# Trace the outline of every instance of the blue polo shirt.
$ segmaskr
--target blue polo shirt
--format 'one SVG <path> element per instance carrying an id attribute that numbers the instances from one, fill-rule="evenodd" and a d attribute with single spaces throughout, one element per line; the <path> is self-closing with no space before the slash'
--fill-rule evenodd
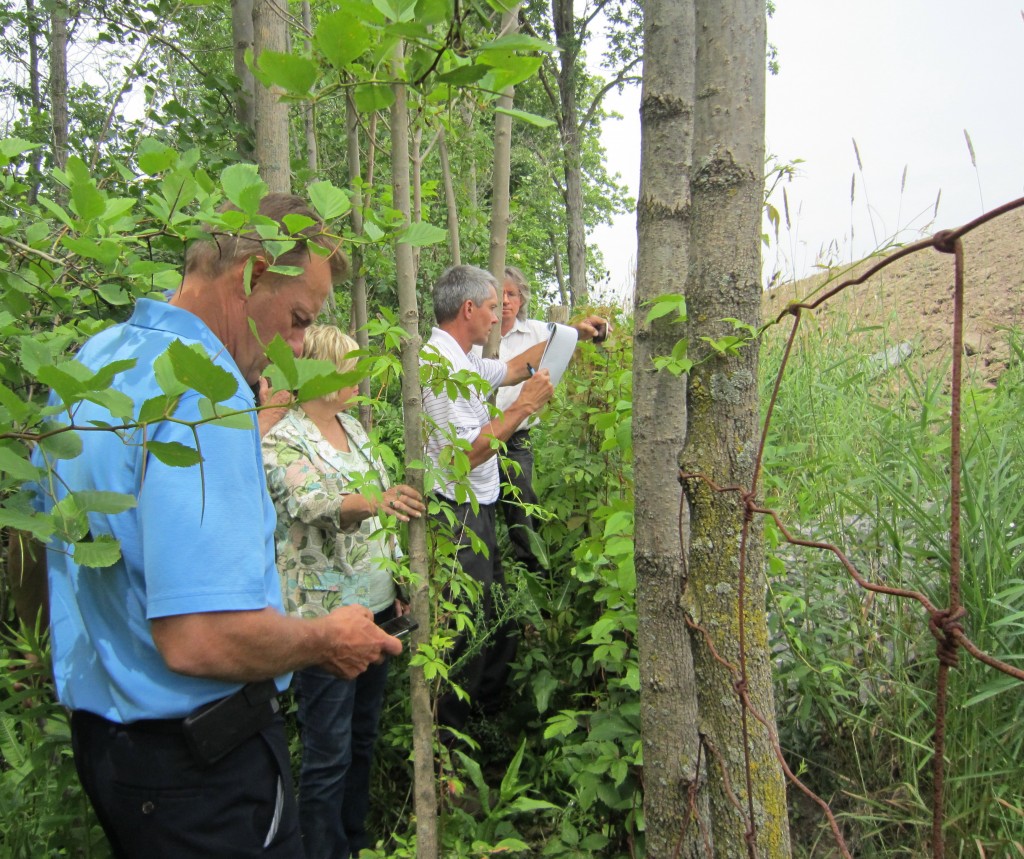
<path id="1" fill-rule="evenodd" d="M 67 545 L 54 540 L 48 547 L 53 663 L 58 696 L 63 704 L 123 723 L 144 719 L 182 717 L 198 706 L 235 691 L 241 684 L 186 676 L 170 671 L 154 645 L 149 622 L 155 618 L 208 611 L 283 609 L 273 541 L 276 515 L 266 488 L 258 430 L 254 419 L 251 430 L 202 425 L 196 429 L 165 421 L 149 426 L 145 441 L 178 442 L 201 450 L 203 464 L 185 468 L 167 466 L 144 450 L 142 433 L 80 432 L 83 451 L 77 458 L 47 462 L 55 473 L 38 493 L 37 504 L 47 511 L 70 491 L 101 490 L 135 495 L 138 507 L 113 515 L 89 513 L 91 535 L 111 534 L 121 542 L 122 559 L 110 568 L 90 568 L 74 563 Z M 234 409 L 253 408 L 252 392 L 223 344 L 197 316 L 165 303 L 140 299 L 131 319 L 91 338 L 76 357 L 93 371 L 116 360 L 136 358 L 136 367 L 116 376 L 113 387 L 131 398 L 137 411 L 146 400 L 162 393 L 154 377 L 154 361 L 175 340 L 202 345 L 215 362 L 236 377 L 239 390 L 225 405 Z M 75 425 L 114 421 L 105 407 L 82 401 L 74 410 Z M 198 393 L 185 393 L 174 418 L 198 420 Z M 290 676 L 278 677 L 278 689 L 286 688 Z M 35 464 L 43 464 L 43 455 L 36 450 Z"/>

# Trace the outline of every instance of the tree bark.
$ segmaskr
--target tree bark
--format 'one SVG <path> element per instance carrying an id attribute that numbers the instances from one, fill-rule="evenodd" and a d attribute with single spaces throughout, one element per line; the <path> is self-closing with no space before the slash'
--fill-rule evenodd
<path id="1" fill-rule="evenodd" d="M 68 6 L 66 0 L 55 0 L 50 17 L 50 58 L 49 67 L 54 166 L 62 171 L 66 167 L 68 154 L 69 119 L 67 93 L 67 47 L 68 35 L 67 24 Z M 62 192 L 58 191 L 58 196 L 62 196 Z"/>
<path id="2" fill-rule="evenodd" d="M 512 119 L 507 113 L 494 113 L 494 156 L 493 160 L 489 254 L 489 269 L 499 283 L 499 300 L 500 286 L 504 280 L 510 212 L 510 187 Z M 500 36 L 506 36 L 518 32 L 519 4 L 503 15 Z M 491 331 L 483 351 L 484 357 L 497 358 L 501 333 L 499 325 L 495 325 Z M 506 110 L 510 109 L 514 102 L 514 87 L 506 87 L 497 101 L 497 106 Z"/>
<path id="3" fill-rule="evenodd" d="M 280 100 L 280 88 L 257 85 L 255 89 L 254 110 L 256 135 L 255 154 L 260 174 L 269 187 L 270 192 L 289 193 L 291 188 L 288 105 Z M 282 0 L 254 0 L 254 53 L 258 64 L 259 56 L 265 49 L 283 53 L 287 51 L 287 3 Z"/>
<path id="4" fill-rule="evenodd" d="M 560 105 L 558 126 L 562 145 L 567 234 L 567 252 L 570 300 L 575 304 L 586 302 L 588 294 L 586 275 L 586 235 L 583 211 L 583 193 L 582 160 L 576 86 L 577 79 L 576 72 L 580 56 L 579 36 L 576 32 L 573 0 L 551 0 L 551 11 L 556 43 L 559 49 L 557 84 Z"/>
<path id="5" fill-rule="evenodd" d="M 412 468 L 412 463 L 422 460 L 424 455 L 421 420 L 422 410 L 422 395 L 419 382 L 419 354 L 423 342 L 419 334 L 419 317 L 412 249 L 408 243 L 395 243 L 400 319 L 407 336 L 402 342 L 401 361 L 403 370 L 402 387 L 406 465 L 406 483 L 423 491 L 423 467 Z M 413 727 L 414 761 L 414 794 L 418 859 L 438 859 L 437 810 L 433 748 L 434 730 L 429 685 L 421 669 L 411 668 L 410 687 Z M 409 120 L 406 89 L 403 83 L 394 83 L 395 101 L 391 109 L 392 165 L 393 205 L 402 213 L 405 226 L 410 223 L 411 209 L 410 195 Z M 431 629 L 425 517 L 409 521 L 411 589 L 411 613 L 420 626 L 413 634 L 411 646 L 415 648 L 430 641 Z M 403 45 L 399 42 L 394 53 L 394 79 L 400 81 L 404 64 Z"/>
<path id="6" fill-rule="evenodd" d="M 448 152 L 444 127 L 442 124 L 439 129 L 438 147 L 443 186 L 445 195 L 449 241 L 452 265 L 461 265 L 461 249 L 457 203 Z"/>
<path id="7" fill-rule="evenodd" d="M 358 240 L 363 237 L 363 200 L 361 188 L 361 162 L 359 146 L 359 127 L 358 114 L 350 92 L 346 99 L 346 127 L 347 161 L 350 188 L 352 193 L 350 217 L 353 234 L 357 240 L 353 243 L 350 255 L 352 275 L 352 320 L 359 349 L 365 352 L 369 347 L 368 333 L 365 327 L 368 321 L 367 292 L 362 246 Z M 369 403 L 361 403 L 359 407 L 359 418 L 364 428 L 369 429 L 371 418 L 371 409 Z M 364 397 L 370 397 L 370 379 L 366 377 L 359 382 L 359 393 Z"/>
<path id="8" fill-rule="evenodd" d="M 757 326 L 760 306 L 759 266 L 764 126 L 764 6 L 759 0 L 648 0 L 645 6 L 645 63 L 642 102 L 642 159 L 638 227 L 640 243 L 636 299 L 638 309 L 682 280 L 690 321 L 680 326 L 667 319 L 638 323 L 634 355 L 634 433 L 636 480 L 636 546 L 648 853 L 724 857 L 789 855 L 785 786 L 767 731 L 742 705 L 735 688 L 741 682 L 754 709 L 774 726 L 761 540 L 754 528 L 744 541 L 744 509 L 737 492 L 716 492 L 704 479 L 685 479 L 681 512 L 676 482 L 666 486 L 665 473 L 703 474 L 720 486 L 751 486 L 758 442 L 757 349 L 750 343 L 735 357 L 721 358 L 698 338 L 732 333 L 726 316 Z M 694 366 L 686 383 L 652 369 L 652 357 L 669 354 L 678 337 L 687 337 Z"/>
<path id="9" fill-rule="evenodd" d="M 232 0 L 233 65 L 235 74 L 240 83 L 235 100 L 235 117 L 241 128 L 236 138 L 236 147 L 239 157 L 245 161 L 251 161 L 255 156 L 253 145 L 255 130 L 254 100 L 255 96 L 255 79 L 245 60 L 246 51 L 254 48 L 253 0 Z"/>
<path id="10" fill-rule="evenodd" d="M 697 361 L 689 381 L 687 443 L 681 462 L 684 471 L 704 473 L 721 486 L 751 486 L 759 441 L 758 342 L 748 343 L 737 357 L 719 358 L 698 337 L 733 333 L 729 323 L 708 321 L 731 317 L 753 326 L 760 325 L 760 260 L 763 189 L 766 31 L 763 0 L 697 0 L 695 20 L 698 98 L 695 102 L 691 218 L 692 265 L 686 282 L 690 301 L 690 339 Z M 737 494 L 712 492 L 706 483 L 690 479 L 685 486 L 691 517 L 687 610 L 706 632 L 717 653 L 739 669 L 739 676 L 726 671 L 710 651 L 703 633 L 693 637 L 702 729 L 730 772 L 732 789 L 746 812 L 740 818 L 719 778 L 711 781 L 711 822 L 717 843 L 724 840 L 736 855 L 752 829 L 758 855 L 777 857 L 790 855 L 784 779 L 766 729 L 740 704 L 733 688 L 736 681 L 744 683 L 752 707 L 774 726 L 775 718 L 766 612 L 766 589 L 760 520 L 750 527 L 747 541 L 743 542 L 744 512 Z M 741 568 L 741 553 L 746 550 L 745 569 Z"/>
<path id="11" fill-rule="evenodd" d="M 315 105 L 311 102 L 304 106 L 303 112 L 307 167 L 314 177 L 318 171 L 318 150 L 315 126 Z M 302 19 L 305 30 L 308 34 L 312 33 L 311 9 L 309 0 L 302 0 Z M 307 52 L 312 53 L 312 45 L 308 37 L 305 41 Z"/>
<path id="12" fill-rule="evenodd" d="M 682 600 L 687 583 L 685 550 L 680 533 L 681 490 L 675 476 L 686 435 L 686 380 L 654 368 L 653 358 L 670 354 L 683 332 L 665 316 L 648 325 L 642 309 L 652 299 L 678 291 L 681 274 L 689 270 L 690 174 L 695 84 L 693 2 L 649 0 L 645 11 L 646 53 L 641 102 L 641 177 L 638 210 L 639 273 L 635 300 L 633 438 L 636 497 L 635 516 L 635 550 L 644 760 L 644 805 L 648 853 L 652 856 L 676 856 L 701 856 L 700 829 L 707 819 L 706 764 L 701 754 L 693 659 Z"/>

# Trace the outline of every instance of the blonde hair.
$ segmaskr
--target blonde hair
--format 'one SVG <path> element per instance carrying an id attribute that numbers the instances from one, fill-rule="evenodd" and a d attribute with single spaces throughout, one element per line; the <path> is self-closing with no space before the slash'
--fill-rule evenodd
<path id="1" fill-rule="evenodd" d="M 305 329 L 302 357 L 312 359 L 333 362 L 339 373 L 347 374 L 355 371 L 359 359 L 349 355 L 359 349 L 358 343 L 350 336 L 334 325 L 314 324 Z M 340 391 L 325 395 L 322 399 L 328 402 L 335 402 L 338 398 Z"/>

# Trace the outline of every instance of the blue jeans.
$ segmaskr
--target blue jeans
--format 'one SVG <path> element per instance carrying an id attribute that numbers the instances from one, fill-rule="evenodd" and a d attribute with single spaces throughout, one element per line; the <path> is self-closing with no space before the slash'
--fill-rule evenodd
<path id="1" fill-rule="evenodd" d="M 386 663 L 371 666 L 354 681 L 346 681 L 315 667 L 296 672 L 294 684 L 298 700 L 298 716 L 302 746 L 299 786 L 299 821 L 307 859 L 347 859 L 370 845 L 365 823 L 369 802 L 371 765 L 389 667 Z"/>

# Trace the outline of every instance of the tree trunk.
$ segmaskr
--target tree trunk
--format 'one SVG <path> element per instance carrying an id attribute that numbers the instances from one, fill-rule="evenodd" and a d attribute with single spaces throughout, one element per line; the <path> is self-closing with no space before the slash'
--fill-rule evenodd
<path id="1" fill-rule="evenodd" d="M 556 43 L 559 48 L 559 65 L 557 79 L 559 102 L 559 131 L 562 144 L 567 233 L 567 254 L 569 270 L 569 291 L 573 304 L 585 303 L 588 295 L 586 276 L 586 237 L 583 210 L 583 192 L 582 161 L 576 86 L 576 70 L 580 57 L 580 43 L 576 32 L 573 0 L 551 0 L 551 11 Z"/>
<path id="2" fill-rule="evenodd" d="M 50 58 L 49 67 L 54 166 L 62 171 L 66 167 L 68 154 L 69 119 L 67 93 L 67 45 L 68 37 L 67 22 L 68 8 L 66 0 L 55 0 L 50 17 Z M 62 192 L 58 190 L 57 195 L 61 196 Z"/>
<path id="3" fill-rule="evenodd" d="M 654 298 L 679 290 L 680 274 L 689 270 L 690 172 L 695 81 L 692 2 L 649 0 L 645 12 L 646 54 L 641 101 L 641 180 L 638 208 L 639 273 L 635 302 L 633 435 L 635 487 L 635 549 L 644 764 L 644 806 L 648 853 L 652 856 L 674 856 L 679 842 L 685 857 L 702 856 L 700 832 L 707 819 L 706 762 L 701 755 L 693 660 L 681 597 L 687 585 L 685 548 L 680 535 L 681 488 L 675 477 L 686 436 L 686 379 L 653 368 L 653 357 L 670 354 L 683 332 L 665 316 L 648 325 L 641 309 Z"/>
<path id="4" fill-rule="evenodd" d="M 254 49 L 254 33 L 253 0 L 232 0 L 232 13 L 233 55 L 234 73 L 241 83 L 236 94 L 235 109 L 236 120 L 242 128 L 236 139 L 236 146 L 239 157 L 245 161 L 251 161 L 255 156 L 253 145 L 255 134 L 254 100 L 255 96 L 255 78 L 245 62 L 245 54 L 247 50 Z"/>
<path id="5" fill-rule="evenodd" d="M 400 319 L 407 336 L 403 341 L 401 354 L 406 472 L 406 483 L 423 491 L 423 467 L 412 468 L 411 464 L 424 458 L 421 418 L 422 396 L 419 381 L 419 354 L 422 342 L 419 332 L 419 317 L 412 249 L 408 243 L 395 243 Z M 421 669 L 411 668 L 410 687 L 413 728 L 414 760 L 414 804 L 417 822 L 417 859 L 438 859 L 437 810 L 433 747 L 434 732 L 429 686 Z M 391 112 L 393 205 L 402 213 L 405 225 L 410 224 L 409 123 L 406 88 L 401 82 L 392 85 L 396 96 Z M 413 578 L 411 612 L 420 627 L 413 633 L 411 647 L 415 648 L 430 641 L 431 629 L 425 517 L 409 521 L 410 571 Z M 394 79 L 401 81 L 404 62 L 403 46 L 400 42 L 395 49 Z"/>
<path id="6" fill-rule="evenodd" d="M 28 44 L 28 64 L 30 103 L 32 108 L 33 124 L 37 122 L 38 118 L 45 115 L 45 105 L 43 101 L 40 68 L 40 18 L 34 0 L 26 0 L 26 32 Z M 37 201 L 42 167 L 45 154 L 45 147 L 41 147 L 32 153 L 31 187 L 28 194 L 28 202 L 33 205 Z"/>
<path id="7" fill-rule="evenodd" d="M 361 163 L 359 145 L 359 130 L 358 113 L 350 93 L 346 99 L 346 123 L 347 165 L 352 196 L 350 216 L 353 235 L 358 239 L 363 236 L 363 199 L 361 189 Z M 366 277 L 363 265 L 362 245 L 357 241 L 352 244 L 350 256 L 352 274 L 352 321 L 355 328 L 355 336 L 360 349 L 366 351 L 369 347 L 368 334 L 365 327 L 368 321 Z M 364 402 L 359 404 L 359 418 L 364 428 L 369 429 L 371 418 L 370 404 Z M 370 380 L 365 376 L 359 383 L 360 394 L 364 397 L 370 397 Z"/>
<path id="8" fill-rule="evenodd" d="M 268 88 L 258 84 L 255 88 L 254 108 L 256 138 L 255 153 L 260 174 L 271 192 L 290 193 L 291 187 L 288 105 L 280 100 L 281 91 L 278 87 Z M 284 54 L 287 50 L 287 3 L 282 0 L 254 0 L 254 53 L 258 64 L 259 56 L 266 49 Z"/>
<path id="9" fill-rule="evenodd" d="M 442 124 L 439 130 L 438 147 L 446 205 L 448 234 L 452 265 L 461 265 L 461 251 L 457 203 L 451 170 L 444 128 Z"/>
<path id="10" fill-rule="evenodd" d="M 500 286 L 504 280 L 510 212 L 510 186 L 512 119 L 507 113 L 496 113 L 494 117 L 494 157 L 493 161 L 489 255 L 489 269 L 499 283 L 499 300 Z M 503 15 L 500 36 L 518 33 L 519 4 Z M 494 325 L 482 352 L 486 358 L 497 358 L 501 334 L 500 325 Z M 511 109 L 514 102 L 514 87 L 506 87 L 497 101 L 497 106 L 506 110 Z"/>
<path id="11" fill-rule="evenodd" d="M 679 489 L 664 480 L 680 466 L 685 473 L 705 475 L 720 486 L 750 486 L 758 441 L 757 350 L 746 345 L 738 357 L 720 358 L 698 338 L 732 333 L 722 319 L 729 316 L 756 326 L 760 307 L 759 259 L 764 127 L 764 7 L 760 0 L 648 0 L 645 6 L 645 67 L 641 107 L 643 132 L 636 307 L 669 292 L 683 279 L 690 322 L 681 326 L 664 317 L 650 325 L 638 321 L 634 357 L 635 389 L 636 546 L 648 853 L 656 855 L 706 856 L 705 838 L 717 857 L 790 855 L 784 783 L 767 731 L 741 705 L 734 684 L 742 681 L 753 708 L 774 725 L 761 540 L 743 540 L 744 508 L 736 492 L 719 493 L 697 477 L 685 480 L 683 514 L 677 520 Z M 695 364 L 687 383 L 651 368 L 652 357 L 669 354 L 678 338 L 687 337 Z M 683 522 L 683 551 L 679 557 L 679 521 Z M 726 670 L 709 645 L 736 670 Z"/>
<path id="12" fill-rule="evenodd" d="M 303 110 L 307 168 L 314 177 L 318 171 L 318 149 L 315 128 L 315 107 L 312 101 L 305 105 Z M 302 15 L 303 25 L 307 33 L 312 33 L 311 10 L 309 0 L 302 0 Z M 312 45 L 310 40 L 306 39 L 306 48 L 308 53 L 312 53 Z"/>
<path id="13" fill-rule="evenodd" d="M 422 128 L 418 124 L 412 134 L 412 150 L 410 162 L 412 169 L 412 198 L 411 223 L 420 223 L 422 219 L 422 170 L 424 155 L 422 151 Z M 416 245 L 413 249 L 413 268 L 414 272 L 418 271 L 420 262 L 420 248 Z"/>

